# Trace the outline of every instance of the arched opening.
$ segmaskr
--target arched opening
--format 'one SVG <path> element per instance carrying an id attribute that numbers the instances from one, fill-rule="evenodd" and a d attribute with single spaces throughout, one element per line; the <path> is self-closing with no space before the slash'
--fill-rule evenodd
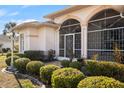
<path id="1" fill-rule="evenodd" d="M 64 21 L 60 28 L 59 33 L 59 55 L 62 57 L 67 57 L 74 56 L 76 58 L 80 58 L 81 56 L 81 31 L 80 22 L 74 19 L 69 19 L 65 21 Z"/>
<path id="2" fill-rule="evenodd" d="M 108 60 L 113 61 L 113 48 L 116 43 L 117 45 L 122 52 L 123 54 L 124 48 L 124 18 L 121 18 L 120 13 L 112 9 L 106 9 L 98 13 L 89 20 L 88 25 L 88 49 L 87 51 L 89 60 L 94 54 L 98 54 L 98 59 L 101 60 Z"/>

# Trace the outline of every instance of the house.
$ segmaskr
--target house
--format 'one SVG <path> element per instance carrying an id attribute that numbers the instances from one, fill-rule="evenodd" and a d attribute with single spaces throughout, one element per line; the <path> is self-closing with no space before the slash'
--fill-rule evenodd
<path id="1" fill-rule="evenodd" d="M 41 23 L 36 21 L 32 22 L 28 22 L 17 25 L 13 30 L 19 33 L 20 34 L 19 43 L 20 41 L 19 47 L 20 47 L 18 51 L 23 52 L 27 50 L 38 50 L 47 51 L 50 49 L 52 49 L 56 51 L 56 57 L 59 59 L 65 59 L 69 57 L 71 51 L 74 54 L 75 58 L 85 57 L 90 59 L 94 54 L 98 54 L 99 58 L 99 60 L 112 60 L 113 58 L 113 50 L 114 44 L 117 44 L 122 52 L 123 54 L 124 48 L 124 19 L 123 14 L 121 10 L 122 6 L 104 5 L 78 5 L 74 6 L 71 6 L 68 8 L 49 14 L 43 17 L 49 19 L 50 21 L 45 22 Z"/>
<path id="2" fill-rule="evenodd" d="M 0 38 L 0 42 L 1 48 L 11 48 L 11 41 L 9 37 L 5 35 L 2 35 L 1 33 Z"/>
<path id="3" fill-rule="evenodd" d="M 11 48 L 11 41 L 10 37 L 2 34 L 0 36 L 0 52 L 2 52 L 2 49 L 7 49 L 10 50 Z M 14 41 L 14 45 L 16 46 L 18 43 L 18 39 L 17 37 Z M 17 50 L 15 48 L 13 49 Z M 6 50 L 6 51 L 7 51 L 8 50 Z"/>

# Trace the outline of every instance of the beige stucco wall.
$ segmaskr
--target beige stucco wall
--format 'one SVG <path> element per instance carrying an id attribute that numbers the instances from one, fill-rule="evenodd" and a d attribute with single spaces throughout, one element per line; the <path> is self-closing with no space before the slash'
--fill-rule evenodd
<path id="1" fill-rule="evenodd" d="M 40 29 L 32 28 L 28 28 L 28 31 L 29 35 L 27 36 L 29 39 L 29 50 L 40 50 L 39 41 L 39 31 L 38 30 Z"/>
<path id="2" fill-rule="evenodd" d="M 46 36 L 46 50 L 52 49 L 56 50 L 56 46 L 55 48 L 56 44 L 56 29 L 55 28 L 47 27 L 45 28 Z"/>
<path id="3" fill-rule="evenodd" d="M 36 50 L 49 51 L 47 50 L 51 49 L 55 50 L 56 48 L 56 28 L 55 28 L 44 26 L 45 27 L 38 28 L 34 28 L 30 27 L 19 30 L 21 31 L 16 31 L 20 33 L 20 34 L 24 34 L 24 51 L 19 50 L 21 51 L 19 52 L 24 52 L 26 50 Z"/>

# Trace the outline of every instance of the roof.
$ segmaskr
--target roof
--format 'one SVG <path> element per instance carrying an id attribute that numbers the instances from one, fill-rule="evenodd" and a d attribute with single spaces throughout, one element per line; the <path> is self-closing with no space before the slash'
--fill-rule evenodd
<path id="1" fill-rule="evenodd" d="M 71 6 L 62 10 L 60 10 L 56 12 L 49 14 L 45 16 L 44 17 L 44 18 L 53 19 L 55 18 L 63 15 L 74 11 L 79 10 L 86 7 L 90 6 L 92 5 L 74 5 L 72 6 Z"/>
<path id="2" fill-rule="evenodd" d="M 26 22 L 18 25 L 13 28 L 13 30 L 15 30 L 19 29 L 17 30 L 22 29 L 27 27 L 31 27 L 38 28 L 44 26 L 54 27 L 55 28 L 59 27 L 59 24 L 57 24 L 51 21 L 41 22 L 43 23 L 36 21 L 32 21 L 34 22 Z"/>

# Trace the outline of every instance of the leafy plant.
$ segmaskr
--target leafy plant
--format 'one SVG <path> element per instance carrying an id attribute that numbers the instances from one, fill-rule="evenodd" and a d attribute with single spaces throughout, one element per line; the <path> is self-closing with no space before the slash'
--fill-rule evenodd
<path id="1" fill-rule="evenodd" d="M 72 63 L 68 60 L 62 60 L 61 63 L 62 67 L 69 67 L 69 64 Z"/>
<path id="2" fill-rule="evenodd" d="M 80 70 L 82 66 L 82 64 L 80 62 L 76 61 L 75 62 L 71 62 L 69 65 L 69 67 L 75 68 Z"/>
<path id="3" fill-rule="evenodd" d="M 55 50 L 50 49 L 49 51 L 48 49 L 48 59 L 49 61 L 53 61 L 55 56 Z"/>
<path id="4" fill-rule="evenodd" d="M 112 78 L 101 76 L 91 76 L 93 77 L 88 77 L 80 81 L 78 85 L 78 88 L 124 88 L 124 83 L 121 82 Z"/>
<path id="5" fill-rule="evenodd" d="M 91 59 L 95 61 L 97 61 L 99 55 L 98 54 L 94 54 Z"/>
<path id="6" fill-rule="evenodd" d="M 85 64 L 85 58 L 79 58 L 76 60 L 82 64 L 83 67 Z"/>
<path id="7" fill-rule="evenodd" d="M 50 84 L 51 82 L 51 77 L 53 73 L 53 71 L 54 71 L 60 68 L 59 66 L 53 65 L 47 65 L 40 68 L 40 77 L 43 82 Z"/>
<path id="8" fill-rule="evenodd" d="M 26 56 L 28 58 L 35 61 L 36 60 L 42 60 L 44 56 L 43 51 L 33 50 L 28 50 L 30 51 L 25 51 L 24 53 Z"/>
<path id="9" fill-rule="evenodd" d="M 81 81 L 79 80 L 81 80 L 86 77 L 85 76 L 83 73 L 76 69 L 72 68 L 61 68 L 63 69 L 59 69 L 53 72 L 51 81 L 52 83 L 52 87 L 57 88 L 76 88 L 78 83 Z"/>
<path id="10" fill-rule="evenodd" d="M 110 62 L 93 62 L 95 61 L 91 62 L 93 61 L 89 61 L 85 64 L 87 65 L 85 66 L 87 71 L 91 74 L 88 75 L 95 76 L 102 76 L 100 75 L 105 76 L 112 77 L 118 80 L 123 81 L 124 81 L 124 65 L 122 64 Z"/>
<path id="11" fill-rule="evenodd" d="M 118 44 L 115 44 L 114 48 L 113 51 L 114 49 L 113 53 L 115 62 L 119 63 L 123 63 L 122 60 L 123 55 L 122 54 L 120 50 L 117 45 Z"/>
<path id="12" fill-rule="evenodd" d="M 36 87 L 31 81 L 26 79 L 27 80 L 20 80 L 21 84 L 23 88 L 36 88 Z"/>
<path id="13" fill-rule="evenodd" d="M 18 71 L 19 70 L 21 72 L 25 72 L 26 70 L 26 66 L 30 61 L 30 59 L 28 58 L 20 58 L 16 60 L 15 59 L 14 65 L 15 69 L 16 67 Z"/>
<path id="14" fill-rule="evenodd" d="M 26 66 L 26 69 L 29 73 L 34 74 L 39 74 L 40 70 L 40 67 L 44 66 L 44 63 L 40 61 L 33 61 L 29 62 Z"/>
<path id="15" fill-rule="evenodd" d="M 11 64 L 11 56 L 8 57 L 8 59 L 7 57 L 5 61 L 8 66 L 12 65 Z M 13 62 L 16 62 L 14 61 L 20 58 L 21 57 L 15 56 L 13 56 Z"/>

